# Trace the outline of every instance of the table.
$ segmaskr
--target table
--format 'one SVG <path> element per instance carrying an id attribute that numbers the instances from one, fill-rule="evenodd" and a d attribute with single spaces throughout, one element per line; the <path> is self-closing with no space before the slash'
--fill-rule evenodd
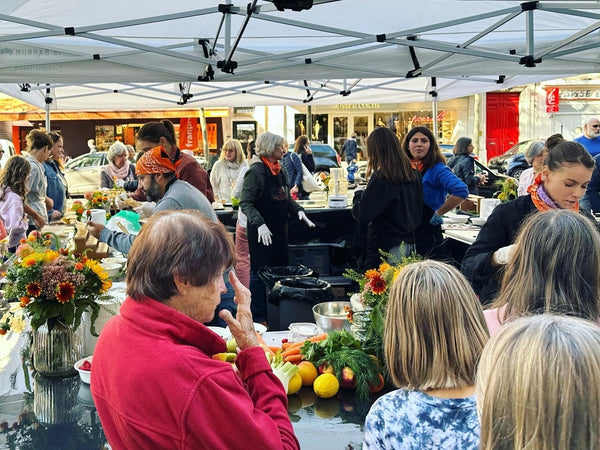
<path id="1" fill-rule="evenodd" d="M 8 380 L 10 389 L 0 393 L 0 448 L 24 448 L 24 437 L 34 437 L 36 450 L 64 448 L 83 449 L 99 448 L 107 443 L 88 385 L 81 382 L 78 375 L 67 378 L 49 378 L 30 373 L 31 389 L 26 386 L 24 372 L 19 363 L 11 374 L 0 371 L 0 379 Z M 364 420 L 375 397 L 363 402 L 354 401 L 353 392 L 341 390 L 336 398 L 328 399 L 318 399 L 311 388 L 302 388 L 300 392 L 288 397 L 288 412 L 302 449 L 325 448 L 329 450 L 361 448 Z M 2 425 L 10 427 L 23 415 L 23 411 L 30 411 L 26 416 L 41 426 L 18 427 L 18 431 L 9 433 L 2 432 Z M 10 358 L 21 359 L 21 349 L 26 348 L 25 339 L 21 344 L 13 347 Z M 14 443 L 16 435 L 20 437 L 21 443 Z"/>
<path id="2" fill-rule="evenodd" d="M 472 227 L 468 228 L 456 228 L 444 230 L 444 235 L 449 238 L 456 240 L 465 244 L 470 245 L 475 241 L 480 230 L 480 228 L 475 228 Z"/>

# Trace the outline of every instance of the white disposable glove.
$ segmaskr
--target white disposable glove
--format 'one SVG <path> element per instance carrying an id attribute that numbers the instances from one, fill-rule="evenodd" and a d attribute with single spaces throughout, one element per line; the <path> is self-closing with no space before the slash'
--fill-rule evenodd
<path id="1" fill-rule="evenodd" d="M 262 245 L 269 246 L 272 242 L 272 234 L 266 224 L 264 224 L 258 227 L 258 242 L 264 244 Z"/>
<path id="2" fill-rule="evenodd" d="M 142 205 L 137 207 L 133 208 L 136 213 L 141 217 L 139 218 L 145 218 L 149 217 L 153 214 L 155 206 L 155 202 L 142 202 Z"/>
<path id="3" fill-rule="evenodd" d="M 123 188 L 125 183 L 125 180 L 121 179 L 117 179 L 115 182 L 116 186 L 120 188 Z"/>
<path id="4" fill-rule="evenodd" d="M 298 215 L 299 220 L 303 221 L 310 227 L 315 227 L 315 224 L 311 221 L 309 220 L 304 211 L 300 211 L 299 210 Z"/>
<path id="5" fill-rule="evenodd" d="M 494 261 L 499 265 L 506 265 L 511 260 L 513 255 L 515 251 L 515 244 L 503 247 L 494 252 L 493 257 Z"/>
<path id="6" fill-rule="evenodd" d="M 122 193 L 115 197 L 115 203 L 118 209 L 125 209 L 129 207 L 125 201 L 128 197 L 127 193 Z"/>

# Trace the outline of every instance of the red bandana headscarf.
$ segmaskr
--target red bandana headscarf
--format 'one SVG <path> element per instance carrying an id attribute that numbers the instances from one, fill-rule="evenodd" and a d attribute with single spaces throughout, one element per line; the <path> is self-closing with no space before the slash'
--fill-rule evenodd
<path id="1" fill-rule="evenodd" d="M 542 185 L 541 174 L 539 174 L 535 179 L 533 184 L 528 187 L 527 192 L 530 193 L 532 201 L 536 207 L 540 212 L 547 211 L 559 207 L 553 203 L 544 190 Z M 579 212 L 579 202 L 576 202 L 571 209 L 576 212 Z"/>
<path id="2" fill-rule="evenodd" d="M 158 146 L 147 152 L 136 162 L 136 174 L 160 174 L 164 173 L 175 172 L 176 168 L 172 161 L 162 151 L 162 147 Z"/>

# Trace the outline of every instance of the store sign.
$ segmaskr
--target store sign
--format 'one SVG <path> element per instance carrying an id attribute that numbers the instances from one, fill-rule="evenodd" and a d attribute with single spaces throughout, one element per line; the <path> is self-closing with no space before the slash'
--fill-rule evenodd
<path id="1" fill-rule="evenodd" d="M 179 148 L 183 150 L 184 149 L 194 150 L 198 148 L 198 127 L 197 118 L 180 118 L 179 139 Z"/>
<path id="2" fill-rule="evenodd" d="M 255 108 L 253 107 L 234 107 L 234 114 L 238 115 L 245 114 L 250 114 L 250 115 L 254 114 L 255 110 Z"/>
<path id="3" fill-rule="evenodd" d="M 431 116 L 427 115 L 423 116 L 417 115 L 415 114 L 409 118 L 409 124 L 424 123 L 433 122 L 433 120 Z M 445 120 L 449 113 L 445 110 L 443 110 L 438 113 L 437 117 L 437 121 L 439 122 Z"/>
<path id="4" fill-rule="evenodd" d="M 337 104 L 335 105 L 335 109 L 347 110 L 354 109 L 371 109 L 380 108 L 382 104 L 374 103 L 371 103 L 367 104 Z"/>
<path id="5" fill-rule="evenodd" d="M 564 87 L 560 89 L 559 95 L 560 99 L 569 100 L 600 100 L 600 88 L 591 88 L 587 87 L 581 88 L 564 88 Z"/>
<path id="6" fill-rule="evenodd" d="M 545 87 L 546 95 L 546 113 L 554 113 L 559 112 L 559 99 L 560 91 L 558 87 Z"/>
<path id="7" fill-rule="evenodd" d="M 229 115 L 229 111 L 226 107 L 222 109 L 205 109 L 204 112 L 204 116 L 208 118 L 221 117 L 228 117 Z"/>

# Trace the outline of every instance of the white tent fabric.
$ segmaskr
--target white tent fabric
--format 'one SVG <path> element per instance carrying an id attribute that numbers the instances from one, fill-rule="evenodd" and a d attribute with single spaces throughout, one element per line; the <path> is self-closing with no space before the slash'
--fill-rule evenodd
<path id="1" fill-rule="evenodd" d="M 422 101 L 431 99 L 430 90 L 439 91 L 438 99 L 452 98 L 541 80 L 599 71 L 600 6 L 598 2 L 430 0 L 416 4 L 391 0 L 315 0 L 311 10 L 279 12 L 269 0 L 253 0 L 248 5 L 239 1 L 180 0 L 174 3 L 155 0 L 140 2 L 72 0 L 4 0 L 0 6 L 0 90 L 42 108 L 45 96 L 53 98 L 51 109 L 65 110 L 148 109 L 177 107 L 177 102 L 193 106 L 221 106 L 314 103 L 345 103 Z M 437 77 L 437 87 L 432 87 L 431 77 Z"/>

